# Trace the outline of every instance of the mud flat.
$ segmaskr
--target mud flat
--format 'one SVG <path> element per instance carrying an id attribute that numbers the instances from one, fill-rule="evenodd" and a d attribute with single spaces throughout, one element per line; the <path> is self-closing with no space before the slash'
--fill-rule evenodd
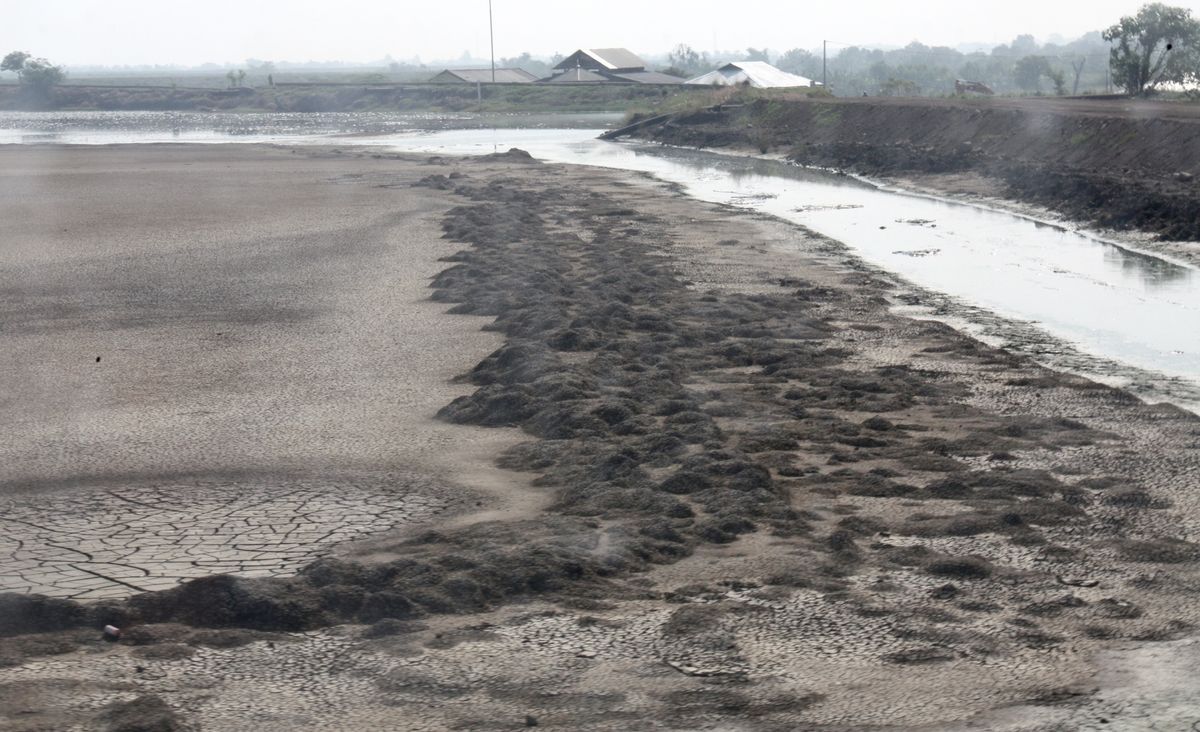
<path id="1" fill-rule="evenodd" d="M 65 406 L 64 390 L 44 388 L 22 425 L 69 415 L 109 441 L 58 461 L 31 446 L 12 450 L 12 500 L 66 500 L 94 487 L 108 459 L 173 475 L 281 464 L 303 474 L 308 497 L 314 474 L 365 471 L 409 495 L 455 496 L 455 484 L 481 505 L 333 542 L 326 556 L 270 577 L 204 576 L 168 590 L 89 602 L 16 593 L 0 596 L 7 624 L 0 645 L 0 728 L 169 729 L 562 729 L 985 729 L 1134 728 L 1146 719 L 1180 720 L 1197 711 L 1160 669 L 1185 668 L 1194 654 L 1200 519 L 1200 419 L 979 344 L 943 325 L 893 315 L 907 286 L 866 265 L 837 243 L 769 218 L 698 203 L 651 179 L 613 171 L 539 164 L 517 153 L 462 160 L 280 151 L 119 148 L 58 152 L 58 170 L 123 168 L 151 194 L 193 164 L 228 187 L 271 170 L 269 207 L 212 192 L 208 209 L 187 208 L 195 189 L 178 187 L 175 233 L 150 237 L 185 253 L 261 214 L 279 226 L 256 285 L 207 302 L 232 307 L 283 291 L 318 311 L 313 317 L 259 324 L 256 340 L 203 366 L 209 390 L 233 392 L 225 424 L 283 424 L 241 451 L 205 450 L 207 430 L 188 441 L 157 404 L 185 400 L 178 388 L 128 403 L 128 421 Z M 335 361 L 337 377 L 370 382 L 302 412 L 325 429 L 297 449 L 310 421 L 272 418 L 253 396 L 330 389 L 329 372 L 287 370 L 285 336 Z M 341 256 L 374 241 L 370 257 L 279 268 L 279 261 L 312 263 L 288 227 L 308 221 Z M 140 328 L 190 327 L 196 305 L 143 307 Z M 253 275 L 236 236 L 207 283 Z M 389 366 L 387 348 L 409 341 L 437 355 Z M 375 310 L 365 292 L 390 292 L 404 307 Z M 433 331 L 405 331 L 407 312 L 427 313 Z M 188 495 L 175 477 L 156 480 L 158 495 Z M 67 237 L 45 263 L 76 261 Z M 105 622 L 126 629 L 118 644 L 98 639 Z M 90 342 L 78 370 L 91 375 L 98 344 Z M 79 201 L 104 201 L 103 175 Z M 123 262 L 146 268 L 148 242 Z M 19 250 L 33 263 L 40 243 L 31 235 Z M 141 301 L 100 288 L 120 309 Z M 247 387 L 266 368 L 280 369 L 256 391 Z M 394 475 L 439 479 L 418 490 Z M 38 267 L 27 265 L 26 286 L 38 293 Z M 40 350 L 61 340 L 33 328 Z M 342 321 L 320 305 L 346 302 Z M 419 381 L 430 396 L 400 396 Z M 474 457 L 458 474 L 450 455 Z M 1145 673 L 1116 673 L 1114 665 L 1141 666 Z M 324 495 L 352 497 L 340 482 Z M 30 295 L 5 299 L 29 309 Z"/>
<path id="2" fill-rule="evenodd" d="M 279 149 L 156 147 L 3 149 L 0 179 L 3 289 L 0 478 L 0 589 L 82 599 L 114 598 L 173 586 L 183 579 L 231 571 L 253 576 L 290 574 L 340 543 L 472 505 L 476 499 L 453 485 L 458 475 L 489 469 L 488 450 L 505 444 L 501 432 L 453 428 L 430 419 L 436 409 L 463 391 L 448 380 L 500 342 L 467 318 L 449 318 L 426 299 L 426 282 L 453 247 L 440 241 L 440 200 L 416 194 L 393 204 L 391 192 L 355 183 L 373 161 L 356 161 L 350 169 L 337 155 L 301 157 Z M 455 456 L 470 441 L 477 443 L 476 455 Z"/>

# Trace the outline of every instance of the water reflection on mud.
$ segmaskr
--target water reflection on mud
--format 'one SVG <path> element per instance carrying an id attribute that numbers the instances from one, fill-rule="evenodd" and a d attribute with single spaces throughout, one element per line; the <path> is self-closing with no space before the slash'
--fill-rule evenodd
<path id="1" fill-rule="evenodd" d="M 129 112 L 0 112 L 0 144 L 60 143 L 65 144 L 111 144 L 167 142 L 209 143 L 241 142 L 328 143 L 330 137 L 377 137 L 418 130 L 429 130 L 515 127 L 536 129 L 549 127 L 597 129 L 619 122 L 621 115 L 613 113 L 585 113 L 566 115 L 540 114 L 425 114 L 374 112 L 301 113 L 269 113 L 133 111 Z"/>
<path id="2" fill-rule="evenodd" d="M 1131 276 L 1140 277 L 1147 287 L 1168 286 L 1187 282 L 1197 273 L 1193 269 L 1150 255 L 1116 246 L 1107 242 L 1103 244 L 1105 261 L 1115 267 L 1119 267 Z"/>
<path id="3" fill-rule="evenodd" d="M 1180 403 L 1200 406 L 1200 327 L 1200 280 L 1195 269 L 1123 248 L 1081 232 L 995 210 L 882 189 L 852 177 L 802 168 L 772 160 L 723 155 L 642 144 L 619 144 L 581 138 L 581 131 L 535 130 L 447 130 L 429 134 L 397 136 L 389 142 L 393 150 L 469 154 L 520 147 L 545 160 L 643 171 L 682 186 L 689 194 L 700 199 L 758 211 L 796 222 L 848 245 L 863 258 L 929 290 L 948 295 L 976 312 L 984 311 L 1023 323 L 1027 336 L 1012 340 L 1013 328 L 980 327 L 984 334 L 1004 333 L 1010 345 L 1046 343 L 1034 330 L 1044 331 L 1068 343 L 1095 363 L 1081 367 L 1079 359 L 1063 360 L 1060 347 L 1051 347 L 1046 360 L 1117 383 L 1138 384 L 1141 393 L 1154 398 L 1166 395 Z M 1111 367 L 1113 361 L 1135 367 L 1129 374 Z M 1150 378 L 1136 369 L 1160 372 L 1165 378 Z"/>

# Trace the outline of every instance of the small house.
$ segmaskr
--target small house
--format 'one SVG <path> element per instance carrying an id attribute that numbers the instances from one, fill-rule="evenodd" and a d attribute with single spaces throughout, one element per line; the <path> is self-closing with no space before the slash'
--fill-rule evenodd
<path id="1" fill-rule="evenodd" d="M 819 83 L 805 77 L 783 71 L 766 62 L 756 61 L 741 61 L 727 63 L 716 70 L 686 81 L 690 85 L 715 86 L 750 86 L 756 88 L 782 88 L 819 86 Z"/>
<path id="2" fill-rule="evenodd" d="M 434 76 L 430 81 L 431 83 L 466 84 L 492 83 L 505 84 L 520 84 L 531 83 L 537 80 L 536 76 L 520 68 L 498 68 L 494 70 L 494 80 L 492 68 L 456 69 L 447 69 Z"/>
<path id="3" fill-rule="evenodd" d="M 621 48 L 580 49 L 568 56 L 553 68 L 555 73 L 539 82 L 554 84 L 610 84 L 614 83 L 635 84 L 681 84 L 684 80 L 678 77 L 648 70 L 643 60 L 631 51 Z"/>

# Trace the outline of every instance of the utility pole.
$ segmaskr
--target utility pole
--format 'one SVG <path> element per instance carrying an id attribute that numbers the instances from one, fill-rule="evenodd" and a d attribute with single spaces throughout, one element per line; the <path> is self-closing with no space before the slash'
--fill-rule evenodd
<path id="1" fill-rule="evenodd" d="M 823 86 L 827 89 L 828 85 L 827 80 L 827 40 L 823 40 L 823 54 L 822 59 L 823 63 L 822 67 L 823 73 Z"/>
<path id="2" fill-rule="evenodd" d="M 496 69 L 495 64 L 494 39 L 494 31 L 492 7 L 492 0 L 489 0 L 488 4 L 489 8 L 489 31 L 491 55 L 491 79 L 492 83 L 496 83 L 496 77 L 495 73 Z"/>

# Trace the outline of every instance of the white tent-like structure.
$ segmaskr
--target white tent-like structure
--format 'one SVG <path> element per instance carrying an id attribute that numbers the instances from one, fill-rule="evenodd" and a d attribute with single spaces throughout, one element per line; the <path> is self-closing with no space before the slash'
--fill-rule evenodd
<path id="1" fill-rule="evenodd" d="M 765 62 L 757 61 L 740 61 L 727 63 L 716 70 L 689 80 L 684 83 L 691 85 L 722 86 L 737 86 L 748 85 L 755 88 L 817 87 L 819 83 L 805 77 L 785 72 Z"/>

